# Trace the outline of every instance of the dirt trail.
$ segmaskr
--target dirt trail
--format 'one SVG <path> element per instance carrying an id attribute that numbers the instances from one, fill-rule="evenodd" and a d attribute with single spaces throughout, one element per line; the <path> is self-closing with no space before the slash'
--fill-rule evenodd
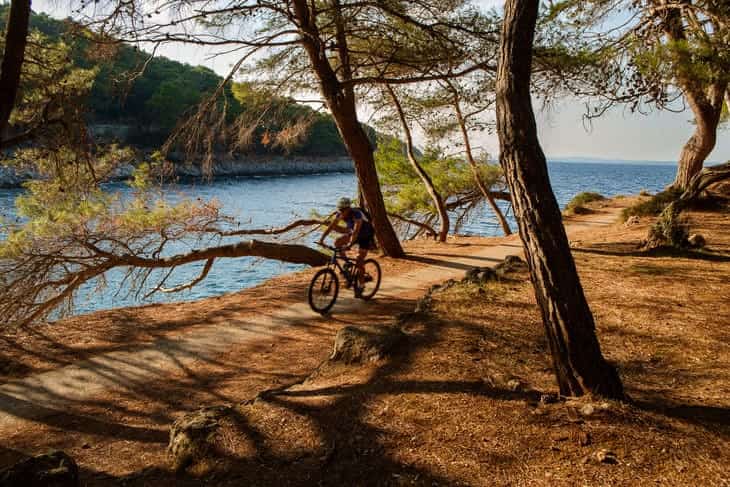
<path id="1" fill-rule="evenodd" d="M 9 434 L 18 430 L 20 422 L 37 420 L 63 412 L 66 405 L 92 399 L 108 389 L 126 389 L 132 391 L 156 383 L 163 383 L 173 373 L 187 368 L 196 361 L 212 359 L 235 346 L 269 337 L 282 328 L 320 319 L 309 308 L 305 301 L 295 302 L 293 298 L 273 311 L 246 316 L 234 316 L 223 324 L 216 323 L 183 332 L 172 338 L 161 338 L 148 344 L 142 344 L 132 350 L 118 350 L 96 355 L 86 360 L 4 383 L 0 387 L 0 435 Z M 419 264 L 416 269 L 393 276 L 385 275 L 377 299 L 381 301 L 422 293 L 431 285 L 452 278 L 461 278 L 466 270 L 472 267 L 494 265 L 508 255 L 522 253 L 520 240 L 516 236 L 502 240 L 496 245 L 466 245 L 461 256 L 439 253 L 414 257 Z M 608 207 L 599 212 L 573 219 L 565 225 L 570 237 L 575 238 L 583 231 L 614 224 L 620 207 Z M 367 314 L 369 304 L 341 294 L 333 312 Z"/>

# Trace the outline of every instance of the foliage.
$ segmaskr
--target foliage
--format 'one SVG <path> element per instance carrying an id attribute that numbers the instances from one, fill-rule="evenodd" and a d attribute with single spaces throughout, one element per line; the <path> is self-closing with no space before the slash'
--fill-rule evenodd
<path id="1" fill-rule="evenodd" d="M 682 193 L 682 189 L 673 188 L 658 193 L 627 208 L 622 211 L 622 218 L 624 221 L 633 216 L 656 216 L 662 213 L 669 204 L 678 199 Z"/>
<path id="2" fill-rule="evenodd" d="M 382 180 L 386 205 L 388 212 L 429 224 L 438 217 L 438 213 L 428 192 L 408 160 L 401 142 L 393 138 L 382 140 L 375 154 L 377 168 Z M 442 195 L 448 209 L 457 213 L 456 230 L 468 217 L 470 212 L 483 203 L 483 196 L 476 184 L 472 170 L 467 162 L 457 157 L 446 156 L 439 149 L 429 148 L 419 155 L 419 162 L 432 178 L 435 189 Z M 482 162 L 479 166 L 480 174 L 487 187 L 502 185 L 502 172 L 499 166 Z"/>
<path id="3" fill-rule="evenodd" d="M 62 148 L 54 156 L 72 170 L 63 171 L 53 178 L 34 180 L 25 184 L 26 192 L 17 199 L 18 222 L 1 226 L 0 234 L 0 308 L 3 323 L 22 322 L 45 317 L 54 310 L 65 311 L 72 309 L 74 297 L 83 283 L 97 278 L 97 290 L 105 286 L 104 273 L 112 268 L 127 263 L 125 283 L 129 292 L 141 292 L 151 274 L 143 264 L 146 258 L 150 262 L 166 253 L 167 247 L 177 241 L 195 242 L 195 236 L 220 219 L 217 205 L 186 200 L 173 204 L 168 202 L 158 193 L 138 188 L 147 188 L 148 167 L 143 165 L 132 181 L 135 192 L 130 199 L 104 189 L 89 166 L 74 164 L 76 154 Z M 105 166 L 112 166 L 129 155 L 123 150 L 111 149 L 95 158 L 95 170 Z M 156 286 L 159 291 L 165 279 Z M 139 267 L 128 267 L 136 263 Z"/>
<path id="4" fill-rule="evenodd" d="M 655 222 L 649 230 L 647 248 L 656 248 L 664 246 L 668 246 L 676 248 L 684 248 L 688 246 L 689 228 L 689 224 L 686 217 L 680 215 L 680 212 L 675 207 L 675 202 L 668 205 L 661 213 Z"/>
<path id="5" fill-rule="evenodd" d="M 565 208 L 566 212 L 570 212 L 577 213 L 585 212 L 585 205 L 597 201 L 601 201 L 605 199 L 603 195 L 593 192 L 581 192 L 572 198 L 568 203 Z"/>
<path id="6" fill-rule="evenodd" d="M 90 90 L 86 90 L 80 105 L 88 109 L 86 119 L 93 124 L 130 126 L 130 130 L 122 142 L 144 147 L 158 146 L 166 140 L 180 121 L 216 90 L 223 79 L 209 68 L 192 66 L 143 52 L 128 44 L 112 42 L 108 39 L 97 39 L 93 33 L 70 21 L 62 22 L 43 14 L 32 14 L 30 27 L 36 31 L 35 36 L 41 36 L 64 47 L 63 54 L 73 66 L 95 73 Z M 342 156 L 347 153 L 331 117 L 249 83 L 228 82 L 217 110 L 225 110 L 225 120 L 231 127 L 228 133 L 236 142 L 237 150 L 262 154 L 276 154 L 289 153 L 318 156 Z M 251 144 L 243 144 L 237 136 L 250 128 L 252 138 L 243 138 Z M 0 6 L 0 23 L 6 14 L 7 6 Z M 252 121 L 259 122 L 253 127 L 248 126 Z"/>

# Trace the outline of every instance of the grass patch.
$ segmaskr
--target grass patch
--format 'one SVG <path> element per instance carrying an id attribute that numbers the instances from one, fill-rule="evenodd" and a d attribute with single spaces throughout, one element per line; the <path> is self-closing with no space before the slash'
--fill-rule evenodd
<path id="1" fill-rule="evenodd" d="M 625 221 L 632 216 L 644 217 L 649 216 L 658 216 L 671 202 L 675 200 L 681 195 L 682 191 L 677 189 L 672 189 L 660 192 L 646 200 L 644 200 L 624 209 L 622 212 L 622 219 Z"/>
<path id="2" fill-rule="evenodd" d="M 586 204 L 597 201 L 601 201 L 606 199 L 603 195 L 593 192 L 581 192 L 572 198 L 565 208 L 565 212 L 571 214 L 587 214 L 592 212 L 590 209 L 585 207 Z"/>

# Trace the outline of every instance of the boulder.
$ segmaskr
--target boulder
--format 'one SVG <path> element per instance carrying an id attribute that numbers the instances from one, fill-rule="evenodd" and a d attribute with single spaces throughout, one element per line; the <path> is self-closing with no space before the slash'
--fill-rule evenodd
<path id="1" fill-rule="evenodd" d="M 526 262 L 518 256 L 514 255 L 507 255 L 503 260 L 503 261 L 497 264 L 494 269 L 497 275 L 501 277 L 511 273 L 527 271 L 528 267 Z"/>
<path id="2" fill-rule="evenodd" d="M 688 245 L 694 248 L 701 248 L 705 247 L 706 243 L 706 241 L 704 237 L 700 234 L 692 234 L 688 239 Z"/>
<path id="3" fill-rule="evenodd" d="M 0 472 L 0 487 L 14 487 L 18 486 L 29 487 L 80 487 L 78 467 L 73 458 L 61 451 L 55 451 L 50 453 L 28 458 L 17 463 Z"/>
<path id="4" fill-rule="evenodd" d="M 220 420 L 227 416 L 231 409 L 225 406 L 216 406 L 214 407 L 207 407 L 185 414 L 174 422 L 170 430 L 170 435 L 168 447 L 168 451 L 172 459 L 172 465 L 175 471 L 183 470 L 192 464 L 204 458 L 213 450 L 215 437 L 220 425 Z"/>
<path id="5" fill-rule="evenodd" d="M 480 284 L 495 280 L 499 277 L 498 276 L 495 270 L 489 267 L 474 267 L 466 272 L 465 276 L 461 281 L 476 284 Z"/>
<path id="6" fill-rule="evenodd" d="M 618 460 L 616 454 L 609 450 L 605 449 L 600 449 L 594 453 L 594 457 L 597 462 L 605 464 L 617 464 Z"/>
<path id="7" fill-rule="evenodd" d="M 347 326 L 342 328 L 337 332 L 330 360 L 348 363 L 374 362 L 385 358 L 399 342 L 403 340 L 406 336 L 400 328 L 387 325 L 369 325 L 367 326 Z"/>

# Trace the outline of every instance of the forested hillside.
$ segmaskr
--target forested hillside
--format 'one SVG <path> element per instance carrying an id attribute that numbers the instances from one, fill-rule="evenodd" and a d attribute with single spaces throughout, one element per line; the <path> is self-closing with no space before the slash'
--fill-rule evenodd
<path id="1" fill-rule="evenodd" d="M 203 66 L 193 66 L 157 56 L 148 62 L 149 54 L 124 43 L 103 48 L 98 43 L 89 48 L 90 43 L 80 36 L 71 34 L 71 22 L 56 20 L 44 14 L 32 14 L 31 27 L 54 41 L 61 40 L 72 46 L 72 62 L 80 67 L 97 69 L 98 73 L 87 101 L 89 120 L 96 137 L 121 138 L 122 142 L 145 148 L 157 147 L 165 141 L 181 119 L 218 86 L 222 78 L 210 69 Z M 346 151 L 331 117 L 327 114 L 317 112 L 310 107 L 259 89 L 247 83 L 231 83 L 226 88 L 226 118 L 233 132 L 241 118 L 255 121 L 244 144 L 236 143 L 236 152 L 275 155 L 289 154 L 313 156 L 345 156 Z M 274 137 L 286 131 L 288 126 L 296 126 L 299 131 L 293 136 Z M 0 24 L 4 24 L 9 7 L 0 5 Z"/>

